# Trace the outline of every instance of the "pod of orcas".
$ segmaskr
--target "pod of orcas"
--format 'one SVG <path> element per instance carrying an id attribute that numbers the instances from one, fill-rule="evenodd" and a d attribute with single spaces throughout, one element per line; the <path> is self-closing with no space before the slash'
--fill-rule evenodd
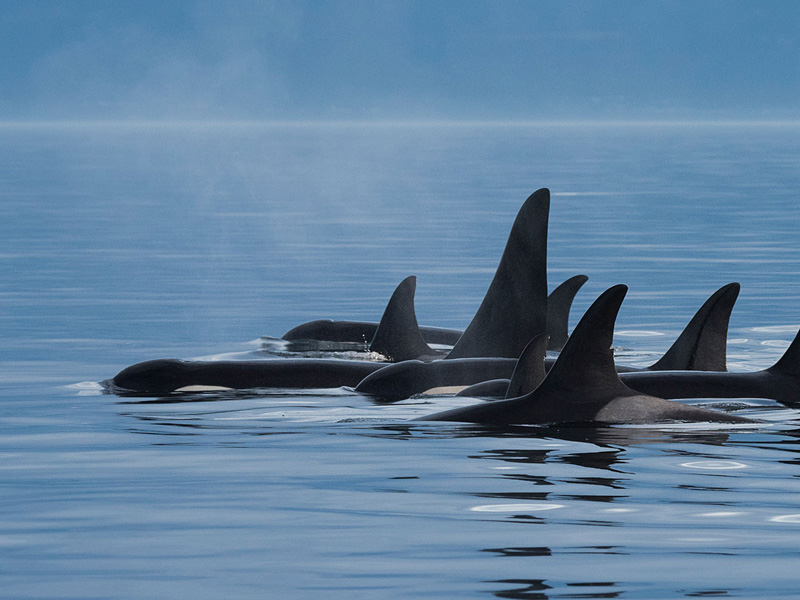
<path id="1" fill-rule="evenodd" d="M 519 210 L 493 279 L 476 314 L 464 331 L 418 325 L 414 307 L 416 277 L 408 277 L 396 288 L 379 322 L 315 320 L 299 325 L 284 333 L 283 340 L 289 344 L 299 341 L 324 344 L 327 350 L 359 344 L 386 360 L 313 359 L 309 358 L 235 361 L 187 361 L 176 359 L 151 360 L 130 366 L 103 383 L 110 393 L 138 396 L 158 396 L 198 390 L 269 388 L 325 388 L 348 387 L 379 402 L 391 403 L 425 392 L 455 393 L 485 400 L 477 404 L 420 418 L 429 421 L 453 421 L 497 425 L 581 423 L 655 423 L 669 421 L 753 423 L 741 415 L 684 404 L 673 400 L 693 398 L 768 398 L 790 407 L 800 406 L 800 333 L 772 368 L 746 373 L 726 372 L 726 349 L 729 318 L 741 287 L 735 282 L 718 289 L 701 307 L 663 357 L 645 369 L 616 366 L 611 345 L 616 317 L 628 287 L 616 284 L 598 297 L 568 336 L 568 320 L 573 299 L 588 277 L 575 275 L 547 294 L 546 258 L 550 192 L 544 188 L 533 193 Z M 430 346 L 452 346 L 448 351 Z"/>

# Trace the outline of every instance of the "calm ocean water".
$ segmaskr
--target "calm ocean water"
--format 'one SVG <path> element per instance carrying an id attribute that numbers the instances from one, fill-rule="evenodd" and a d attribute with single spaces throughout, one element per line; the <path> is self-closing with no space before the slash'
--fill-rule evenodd
<path id="1" fill-rule="evenodd" d="M 134 362 L 156 357 L 256 356 L 263 336 L 279 336 L 296 323 L 315 318 L 378 319 L 395 285 L 407 275 L 418 275 L 417 312 L 421 324 L 464 327 L 476 309 L 493 274 L 517 209 L 535 188 L 552 189 L 549 252 L 551 286 L 579 272 L 591 277 L 574 304 L 573 323 L 600 292 L 617 282 L 630 285 L 614 338 L 622 361 L 646 365 L 664 351 L 707 296 L 731 280 L 743 285 L 730 327 L 730 370 L 756 370 L 774 363 L 800 327 L 800 128 L 796 126 L 641 126 L 65 125 L 0 125 L 0 598 L 671 598 L 690 597 L 795 598 L 800 580 L 800 412 L 761 399 L 724 402 L 766 422 L 749 428 L 690 425 L 497 431 L 455 424 L 409 424 L 407 419 L 470 401 L 441 398 L 378 406 L 347 390 L 201 395 L 179 402 L 130 401 L 101 393 L 96 383 Z"/>

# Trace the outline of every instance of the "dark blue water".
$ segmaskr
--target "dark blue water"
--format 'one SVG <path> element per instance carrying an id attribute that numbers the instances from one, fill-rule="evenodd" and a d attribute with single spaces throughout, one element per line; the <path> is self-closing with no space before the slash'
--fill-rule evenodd
<path id="1" fill-rule="evenodd" d="M 545 185 L 553 190 L 548 267 L 552 286 L 578 272 L 591 278 L 576 300 L 572 323 L 600 292 L 616 282 L 630 285 L 614 339 L 622 361 L 646 365 L 663 352 L 706 297 L 725 282 L 743 283 L 730 328 L 730 369 L 752 370 L 772 365 L 800 327 L 800 129 L 796 126 L 267 126 L 261 125 L 137 126 L 67 125 L 0 125 L 0 596 L 6 598 L 667 598 L 694 597 L 795 598 L 800 576 L 800 413 L 769 401 L 746 399 L 721 404 L 766 421 L 752 428 L 697 425 L 545 429 L 499 432 L 457 424 L 408 424 L 410 418 L 470 401 L 447 398 L 417 399 L 382 407 L 346 390 L 204 395 L 169 404 L 104 395 L 96 384 L 132 362 L 156 357 L 249 356 L 259 351 L 261 335 L 277 336 L 301 321 L 320 317 L 378 319 L 394 286 L 407 275 L 418 275 L 417 310 L 420 323 L 463 328 L 476 309 L 491 279 L 516 211 L 530 192 Z"/>

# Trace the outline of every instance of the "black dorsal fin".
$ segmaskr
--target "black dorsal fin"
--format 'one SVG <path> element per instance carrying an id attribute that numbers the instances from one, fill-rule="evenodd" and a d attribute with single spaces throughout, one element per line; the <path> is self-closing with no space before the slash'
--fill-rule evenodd
<path id="1" fill-rule="evenodd" d="M 546 334 L 540 334 L 532 339 L 523 351 L 519 358 L 514 370 L 506 392 L 505 398 L 515 398 L 530 393 L 538 387 L 544 379 L 546 374 L 544 361 L 546 352 L 548 339 Z"/>
<path id="2" fill-rule="evenodd" d="M 719 289 L 704 303 L 663 357 L 650 367 L 649 370 L 686 370 L 709 371 L 726 371 L 727 334 L 731 312 L 740 290 L 739 283 L 731 283 Z"/>
<path id="3" fill-rule="evenodd" d="M 547 234 L 550 197 L 549 189 L 543 188 L 535 192 L 525 201 L 514 222 L 503 254 L 491 284 L 478 310 L 464 333 L 447 358 L 482 357 L 495 357 L 518 358 L 529 341 L 535 336 L 546 331 L 547 292 L 546 273 Z"/>
<path id="4" fill-rule="evenodd" d="M 601 389 L 605 396 L 615 395 L 620 396 L 636 394 L 622 383 L 617 375 L 612 348 L 614 326 L 619 309 L 627 291 L 627 285 L 616 285 L 607 290 L 591 305 L 575 328 L 555 363 L 535 393 L 544 396 L 552 392 L 560 392 L 564 390 L 586 390 L 590 392 Z M 592 399 L 592 394 L 586 394 L 586 400 Z"/>
<path id="5" fill-rule="evenodd" d="M 768 370 L 774 373 L 780 373 L 795 376 L 800 376 L 800 332 L 798 332 L 790 345 L 780 359 L 771 367 Z"/>
<path id="6" fill-rule="evenodd" d="M 576 275 L 565 281 L 555 288 L 548 297 L 547 306 L 547 334 L 549 338 L 547 350 L 560 351 L 566 343 L 568 336 L 568 326 L 571 307 L 576 294 L 588 279 L 587 275 Z"/>
<path id="7" fill-rule="evenodd" d="M 382 316 L 369 347 L 371 351 L 384 355 L 394 362 L 415 359 L 421 356 L 432 355 L 436 354 L 424 340 L 420 332 L 415 312 L 414 303 L 416 284 L 416 276 L 409 276 L 400 283 L 393 293 Z"/>

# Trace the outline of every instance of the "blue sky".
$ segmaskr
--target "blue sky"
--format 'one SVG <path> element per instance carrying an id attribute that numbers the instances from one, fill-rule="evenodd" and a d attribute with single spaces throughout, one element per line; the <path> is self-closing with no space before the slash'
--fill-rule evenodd
<path id="1" fill-rule="evenodd" d="M 665 1 L 603 0 L 593 1 L 391 1 L 303 0 L 293 1 L 5 0 L 0 21 L 0 120 L 101 119 L 389 120 L 394 119 L 564 120 L 581 119 L 800 119 L 800 3 L 793 0 Z"/>

